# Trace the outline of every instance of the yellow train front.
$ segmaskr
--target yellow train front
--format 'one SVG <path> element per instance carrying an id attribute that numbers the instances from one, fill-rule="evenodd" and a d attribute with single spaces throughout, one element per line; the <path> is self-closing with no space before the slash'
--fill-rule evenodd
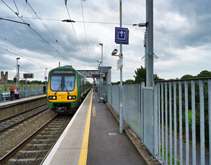
<path id="1" fill-rule="evenodd" d="M 63 66 L 65 67 L 60 67 L 53 69 L 49 72 L 48 78 L 47 91 L 48 107 L 52 109 L 55 113 L 70 113 L 75 112 L 78 107 L 82 101 L 86 94 L 90 89 L 91 88 L 91 84 L 86 80 L 86 78 L 80 75 L 77 70 L 74 69 L 70 66 Z"/>

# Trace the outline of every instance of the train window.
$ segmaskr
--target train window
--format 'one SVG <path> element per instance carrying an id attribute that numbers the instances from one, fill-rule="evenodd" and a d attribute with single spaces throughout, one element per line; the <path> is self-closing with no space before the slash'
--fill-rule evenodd
<path id="1" fill-rule="evenodd" d="M 75 76 L 64 76 L 64 80 L 65 86 L 68 91 L 70 91 L 74 90 L 75 86 Z"/>
<path id="2" fill-rule="evenodd" d="M 51 90 L 56 91 L 61 91 L 61 90 L 62 76 L 51 76 Z"/>

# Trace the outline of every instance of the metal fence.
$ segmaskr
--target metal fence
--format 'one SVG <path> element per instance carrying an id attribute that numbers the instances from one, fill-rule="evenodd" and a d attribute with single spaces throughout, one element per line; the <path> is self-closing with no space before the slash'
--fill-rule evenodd
<path id="1" fill-rule="evenodd" d="M 126 123 L 132 128 L 134 132 L 136 132 L 139 137 L 141 137 L 140 123 L 141 119 L 140 112 L 140 95 L 141 85 L 139 84 L 135 84 L 133 85 L 123 85 L 122 90 L 123 88 L 123 118 Z M 104 97 L 108 102 L 115 110 L 118 114 L 119 112 L 119 103 L 120 105 L 119 99 L 120 91 L 119 85 L 111 85 L 109 86 L 103 86 L 103 95 Z"/>
<path id="2" fill-rule="evenodd" d="M 211 148 L 211 78 L 204 78 L 200 79 L 182 80 L 156 82 L 153 88 L 144 87 L 144 84 L 137 84 L 123 85 L 123 119 L 140 138 L 145 146 L 154 157 L 165 164 L 169 164 L 180 165 L 184 164 L 203 165 L 207 164 L 211 165 L 209 149 Z M 119 85 L 113 85 L 111 86 L 103 86 L 103 96 L 114 109 L 119 114 Z M 153 101 L 149 101 L 151 97 Z"/>
<path id="3" fill-rule="evenodd" d="M 19 96 L 20 98 L 25 97 L 33 96 L 43 94 L 43 86 L 27 86 L 27 88 L 24 86 L 19 86 L 14 88 L 18 88 L 19 94 Z M 12 86 L 1 86 L 0 89 L 0 101 L 4 101 L 5 99 L 5 101 L 9 99 L 10 93 L 9 88 Z"/>
<path id="4" fill-rule="evenodd" d="M 211 83 L 211 79 L 193 79 L 191 80 L 184 80 L 160 82 L 156 83 L 155 87 L 156 87 L 158 92 L 157 94 L 158 106 L 157 104 L 158 116 L 158 156 L 161 160 L 167 164 L 185 164 L 202 165 L 207 164 L 211 164 L 209 160 L 209 150 L 211 146 Z"/>

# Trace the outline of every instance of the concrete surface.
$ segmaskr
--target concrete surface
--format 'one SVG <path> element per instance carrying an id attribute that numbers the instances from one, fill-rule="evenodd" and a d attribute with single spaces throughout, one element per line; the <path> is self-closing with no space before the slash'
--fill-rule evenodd
<path id="1" fill-rule="evenodd" d="M 90 132 L 89 139 L 88 152 L 87 165 L 144 165 L 145 163 L 138 151 L 135 148 L 133 144 L 125 133 L 120 134 L 119 131 L 119 127 L 118 123 L 115 118 L 106 105 L 107 104 L 102 104 L 98 103 L 99 99 L 99 95 L 95 92 L 93 94 L 92 112 L 91 117 Z M 110 133 L 111 135 L 108 134 Z"/>

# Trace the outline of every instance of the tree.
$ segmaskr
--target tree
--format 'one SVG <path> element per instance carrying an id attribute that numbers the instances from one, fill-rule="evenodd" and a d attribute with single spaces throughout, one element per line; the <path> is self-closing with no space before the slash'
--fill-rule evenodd
<path id="1" fill-rule="evenodd" d="M 195 77 L 193 76 L 188 74 L 183 76 L 182 75 L 181 79 L 191 79 Z"/>
<path id="2" fill-rule="evenodd" d="M 136 82 L 145 82 L 146 85 L 146 68 L 142 68 L 144 67 L 142 65 L 139 69 L 138 67 L 136 71 L 135 69 L 135 74 L 137 75 L 134 75 L 135 81 Z M 160 78 L 159 77 L 156 72 L 153 76 L 154 80 L 154 81 L 158 81 L 161 80 L 159 81 L 165 80 Z"/>
<path id="3" fill-rule="evenodd" d="M 200 72 L 197 76 L 198 78 L 203 77 L 211 77 L 211 72 L 206 70 L 204 70 Z"/>
<path id="4" fill-rule="evenodd" d="M 146 85 L 146 68 L 142 68 L 144 67 L 142 65 L 139 69 L 138 67 L 136 71 L 135 69 L 135 76 L 134 74 L 135 82 L 145 82 Z"/>
<path id="5" fill-rule="evenodd" d="M 130 79 L 127 80 L 123 83 L 126 84 L 130 84 L 136 82 L 134 80 Z"/>

